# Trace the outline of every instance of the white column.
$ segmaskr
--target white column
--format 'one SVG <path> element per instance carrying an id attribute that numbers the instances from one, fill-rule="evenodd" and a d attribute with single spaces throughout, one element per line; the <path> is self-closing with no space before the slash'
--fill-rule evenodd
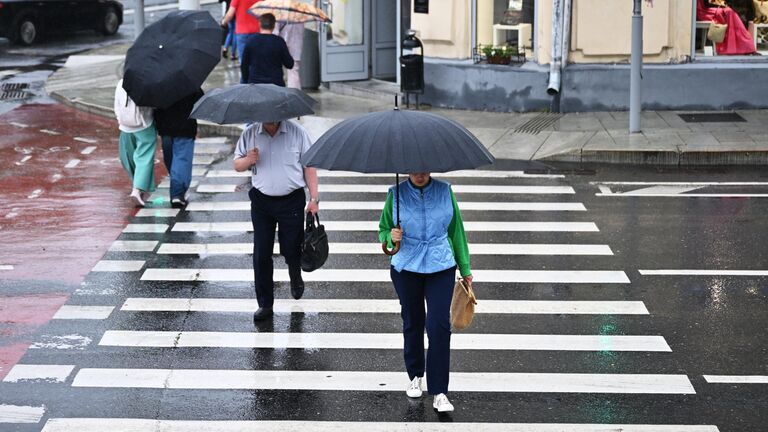
<path id="1" fill-rule="evenodd" d="M 199 10 L 200 8 L 200 0 L 180 0 L 179 3 L 179 10 Z"/>

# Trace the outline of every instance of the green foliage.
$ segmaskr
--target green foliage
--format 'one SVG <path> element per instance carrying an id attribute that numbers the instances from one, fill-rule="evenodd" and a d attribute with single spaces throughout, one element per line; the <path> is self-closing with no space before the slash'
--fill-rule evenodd
<path id="1" fill-rule="evenodd" d="M 517 47 L 507 46 L 501 46 L 481 45 L 481 50 L 486 59 L 497 58 L 504 58 L 508 59 L 519 54 Z"/>

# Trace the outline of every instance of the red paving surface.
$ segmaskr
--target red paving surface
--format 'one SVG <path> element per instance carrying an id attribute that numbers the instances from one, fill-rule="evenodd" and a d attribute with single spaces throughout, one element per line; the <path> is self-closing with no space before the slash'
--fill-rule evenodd
<path id="1" fill-rule="evenodd" d="M 0 270 L 0 279 L 12 282 L 14 293 L 0 293 L 0 381 L 25 353 L 36 330 L 49 321 L 71 293 L 64 292 L 24 294 L 24 281 L 49 281 L 71 286 L 79 284 L 105 253 L 136 211 L 127 196 L 130 191 L 130 180 L 118 161 L 118 131 L 116 122 L 58 105 L 26 105 L 0 116 L 0 253 L 0 265 L 12 265 L 13 270 Z M 166 174 L 161 164 L 156 164 L 158 182 Z M 73 169 L 64 167 L 74 159 L 81 160 Z M 83 149 L 96 146 L 91 154 L 82 154 Z M 96 142 L 77 141 L 76 136 Z M 42 128 L 59 134 L 45 133 Z"/>
<path id="2" fill-rule="evenodd" d="M 79 284 L 118 236 L 136 210 L 127 197 L 130 190 L 130 180 L 118 161 L 118 131 L 116 122 L 58 105 L 27 105 L 0 116 L 0 226 L 0 265 L 13 265 L 13 270 L 0 272 L 0 278 L 19 280 L 49 280 Z M 158 182 L 165 174 L 162 164 L 156 164 Z M 74 168 L 64 168 L 74 158 L 81 162 Z M 91 154 L 81 154 L 82 150 L 92 146 L 98 147 Z M 93 143 L 76 141 L 75 136 L 97 141 Z M 61 135 L 52 135 L 39 130 L 57 131 Z M 28 125 L 21 127 L 12 123 Z"/>

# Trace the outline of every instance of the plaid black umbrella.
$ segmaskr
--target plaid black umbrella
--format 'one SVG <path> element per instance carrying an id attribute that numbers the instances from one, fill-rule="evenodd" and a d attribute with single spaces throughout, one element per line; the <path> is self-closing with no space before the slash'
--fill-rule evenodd
<path id="1" fill-rule="evenodd" d="M 125 64 L 123 87 L 137 105 L 161 108 L 166 108 L 200 88 L 221 57 L 220 50 L 222 29 L 207 11 L 193 11 L 185 10 L 171 12 L 163 18 L 144 29 L 127 53 Z"/>

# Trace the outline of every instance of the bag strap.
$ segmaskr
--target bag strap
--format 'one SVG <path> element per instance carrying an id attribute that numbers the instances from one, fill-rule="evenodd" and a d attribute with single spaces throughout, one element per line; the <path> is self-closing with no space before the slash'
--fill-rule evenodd
<path id="1" fill-rule="evenodd" d="M 319 214 L 317 213 L 314 214 L 314 218 L 312 213 L 308 212 L 307 214 L 306 212 L 306 228 L 307 230 L 312 229 L 316 229 L 320 224 Z"/>

